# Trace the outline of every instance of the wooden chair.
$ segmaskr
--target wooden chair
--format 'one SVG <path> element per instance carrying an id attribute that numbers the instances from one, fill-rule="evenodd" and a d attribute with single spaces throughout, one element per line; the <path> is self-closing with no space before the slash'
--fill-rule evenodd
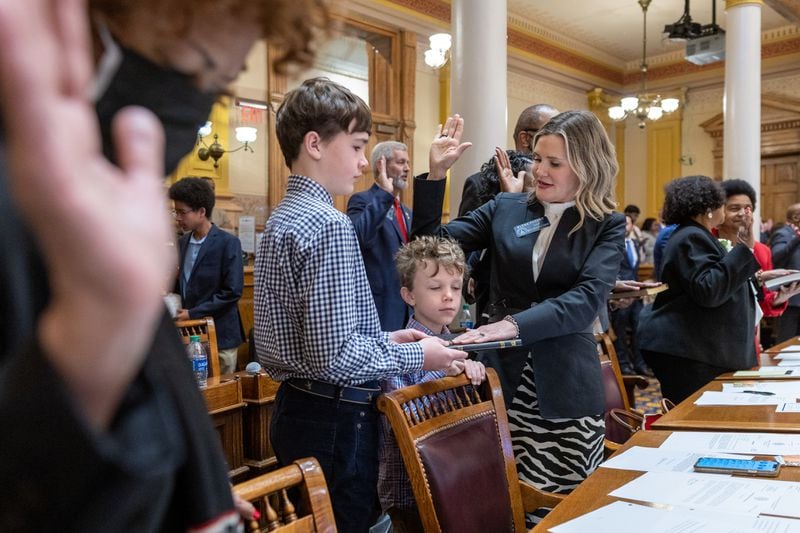
<path id="1" fill-rule="evenodd" d="M 208 359 L 208 376 L 220 376 L 220 365 L 215 327 L 213 318 L 208 317 L 197 319 L 193 319 L 174 322 L 185 346 L 189 344 L 190 336 L 201 336 L 201 341 L 205 346 Z"/>
<path id="2" fill-rule="evenodd" d="M 595 335 L 599 350 L 601 354 L 601 362 L 604 355 L 611 362 L 612 366 L 621 388 L 625 393 L 625 409 L 631 409 L 635 404 L 635 388 L 644 389 L 649 386 L 649 382 L 646 377 L 639 375 L 623 375 L 620 367 L 613 341 L 609 334 L 605 333 Z"/>
<path id="3" fill-rule="evenodd" d="M 262 475 L 234 486 L 233 490 L 242 498 L 255 504 L 257 508 L 263 506 L 261 517 L 266 529 L 262 529 L 257 520 L 252 520 L 248 525 L 248 531 L 253 532 L 269 531 L 300 533 L 333 533 L 337 532 L 329 494 L 322 470 L 315 458 L 297 459 L 293 464 Z M 289 491 L 295 487 L 299 492 L 300 502 L 296 505 L 289 499 Z"/>
<path id="4" fill-rule="evenodd" d="M 605 424 L 604 450 L 606 458 L 620 448 L 641 425 L 645 416 L 632 408 L 633 385 L 627 390 L 624 381 L 624 377 L 638 378 L 644 381 L 644 387 L 648 383 L 646 379 L 640 376 L 623 376 L 620 369 L 613 343 L 608 335 L 604 333 L 595 336 L 598 344 L 598 354 L 600 361 L 605 400 L 605 408 L 604 412 Z"/>
<path id="5" fill-rule="evenodd" d="M 544 492 L 518 479 L 501 388 L 495 371 L 487 367 L 487 380 L 479 387 L 473 387 L 463 374 L 402 388 L 379 397 L 378 408 L 387 416 L 397 440 L 410 480 L 425 531 L 431 533 L 446 531 L 470 532 L 497 531 L 522 532 L 526 531 L 524 513 L 543 507 L 554 507 L 566 496 Z"/>

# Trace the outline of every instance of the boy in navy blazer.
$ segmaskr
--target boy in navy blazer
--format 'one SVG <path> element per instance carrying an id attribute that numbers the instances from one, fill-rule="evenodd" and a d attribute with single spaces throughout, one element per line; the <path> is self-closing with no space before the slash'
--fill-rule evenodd
<path id="1" fill-rule="evenodd" d="M 183 178 L 170 187 L 169 195 L 174 204 L 174 216 L 185 233 L 179 240 L 179 254 L 178 277 L 175 289 L 182 297 L 182 307 L 176 315 L 177 321 L 211 316 L 215 323 L 222 374 L 234 372 L 236 368 L 238 346 L 245 340 L 238 309 L 238 302 L 243 292 L 243 272 L 242 251 L 239 239 L 215 226 L 211 221 L 215 199 L 213 190 L 208 182 L 201 178 Z"/>
<path id="2" fill-rule="evenodd" d="M 377 144 L 372 151 L 371 162 L 375 183 L 370 189 L 353 195 L 348 202 L 347 213 L 353 223 L 361 250 L 370 287 L 383 331 L 394 331 L 405 327 L 409 316 L 409 308 L 400 296 L 400 282 L 394 259 L 397 252 L 408 239 L 411 227 L 411 210 L 400 202 L 399 194 L 407 187 L 410 174 L 409 157 L 406 144 L 394 141 L 386 141 Z"/>

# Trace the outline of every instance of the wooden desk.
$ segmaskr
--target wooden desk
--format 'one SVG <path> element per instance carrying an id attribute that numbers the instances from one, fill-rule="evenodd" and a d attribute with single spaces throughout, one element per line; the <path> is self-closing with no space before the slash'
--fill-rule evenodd
<path id="1" fill-rule="evenodd" d="M 796 380 L 800 379 L 800 366 L 794 366 L 790 367 L 781 367 L 787 370 L 794 369 L 793 373 L 789 375 L 776 375 L 760 376 L 756 378 L 740 377 L 735 377 L 733 372 L 727 372 L 716 377 L 715 380 L 724 381 L 747 381 L 755 379 L 760 380 Z M 777 367 L 780 360 L 773 357 L 778 353 L 762 352 L 760 355 L 759 366 L 753 368 L 750 370 L 756 370 L 760 367 Z"/>
<path id="2" fill-rule="evenodd" d="M 240 379 L 233 375 L 209 377 L 207 387 L 202 390 L 212 421 L 219 435 L 225 455 L 229 470 L 229 477 L 234 478 L 241 476 L 249 471 L 249 467 L 244 464 L 242 436 L 242 411 L 246 404 L 242 398 L 242 388 Z"/>
<path id="3" fill-rule="evenodd" d="M 776 413 L 776 405 L 740 406 L 694 406 L 694 401 L 706 391 L 722 391 L 723 381 L 712 381 L 654 422 L 652 428 L 658 430 L 730 431 L 747 432 L 788 433 L 800 432 L 800 413 Z"/>
<path id="4" fill-rule="evenodd" d="M 623 485 L 644 474 L 644 472 L 603 468 L 599 468 L 584 481 L 562 502 L 551 512 L 531 531 L 537 533 L 544 532 L 555 526 L 599 508 L 619 499 L 607 495 Z M 633 446 L 657 447 L 672 433 L 668 431 L 640 431 L 633 435 L 625 445 L 620 449 L 619 453 Z M 775 479 L 785 481 L 800 481 L 800 468 L 794 467 L 781 468 L 781 474 Z M 641 529 L 646 530 L 646 526 L 642 524 Z"/>
<path id="5" fill-rule="evenodd" d="M 240 378 L 242 391 L 242 396 L 245 403 L 243 431 L 244 447 L 244 464 L 255 470 L 254 474 L 259 474 L 274 467 L 277 463 L 269 438 L 269 427 L 274 406 L 275 395 L 280 384 L 271 379 L 263 371 L 257 374 L 238 372 L 234 374 Z"/>
<path id="6" fill-rule="evenodd" d="M 782 349 L 787 347 L 796 346 L 800 345 L 800 337 L 792 337 L 792 338 L 771 347 L 767 350 L 764 350 L 764 353 L 776 353 Z"/>

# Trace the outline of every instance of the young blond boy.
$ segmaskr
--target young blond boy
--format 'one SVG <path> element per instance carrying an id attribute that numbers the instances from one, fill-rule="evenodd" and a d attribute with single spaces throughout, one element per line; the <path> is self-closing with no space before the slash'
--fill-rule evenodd
<path id="1" fill-rule="evenodd" d="M 464 253 L 455 241 L 438 237 L 424 236 L 408 243 L 399 250 L 396 256 L 396 264 L 400 277 L 402 298 L 414 311 L 406 326 L 431 335 L 450 333 L 447 328 L 461 308 L 461 290 L 466 271 L 466 265 Z M 382 509 L 390 515 L 396 532 L 423 532 L 417 508 L 396 440 L 386 417 L 382 417 L 379 462 L 378 493 Z M 482 363 L 470 360 L 456 362 L 444 371 L 417 371 L 381 380 L 381 389 L 386 392 L 407 386 L 465 372 L 475 386 L 485 380 L 485 368 Z"/>
<path id="2" fill-rule="evenodd" d="M 339 532 L 366 533 L 374 521 L 373 512 L 377 494 L 379 417 L 373 405 L 380 391 L 378 380 L 393 375 L 427 369 L 444 369 L 467 354 L 446 347 L 444 342 L 411 329 L 382 333 L 352 221 L 333 206 L 333 196 L 351 194 L 367 163 L 364 153 L 372 123 L 369 107 L 350 91 L 326 78 L 310 79 L 287 94 L 276 115 L 276 134 L 290 172 L 286 194 L 267 222 L 255 264 L 255 340 L 258 357 L 272 378 L 282 382 L 277 394 L 269 435 L 280 466 L 311 455 L 318 460 L 325 475 Z M 432 149 L 431 168 L 440 175 L 459 155 L 451 149 L 440 158 Z M 447 151 L 447 138 L 437 141 Z"/>

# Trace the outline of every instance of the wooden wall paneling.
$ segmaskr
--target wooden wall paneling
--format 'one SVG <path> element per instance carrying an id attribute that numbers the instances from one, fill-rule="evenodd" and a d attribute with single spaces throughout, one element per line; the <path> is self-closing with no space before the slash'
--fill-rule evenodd
<path id="1" fill-rule="evenodd" d="M 770 157 L 762 159 L 761 168 L 761 192 L 760 203 L 762 220 L 771 219 L 776 222 L 784 221 L 787 210 L 790 205 L 800 202 L 800 154 L 791 156 L 779 157 Z"/>
<path id="2" fill-rule="evenodd" d="M 669 118 L 663 118 L 655 122 L 647 122 L 647 175 L 639 178 L 647 180 L 648 187 L 647 202 L 648 207 L 660 211 L 664 201 L 664 186 L 673 179 L 680 177 L 682 171 L 680 162 L 681 148 L 681 115 L 677 114 Z"/>
<path id="3" fill-rule="evenodd" d="M 268 144 L 267 181 L 267 204 L 269 212 L 276 207 L 285 194 L 289 173 L 289 169 L 286 165 L 277 139 L 275 121 L 275 113 L 283 101 L 288 88 L 288 80 L 287 75 L 273 72 L 271 67 L 277 59 L 283 55 L 280 48 L 274 45 L 268 45 L 267 50 L 267 92 L 269 100 L 268 104 L 270 108 L 267 119 L 267 129 L 269 137 Z"/>
<path id="4" fill-rule="evenodd" d="M 208 385 L 202 390 L 212 422 L 219 435 L 229 470 L 229 476 L 233 479 L 244 475 L 249 471 L 249 467 L 244 464 L 242 411 L 245 406 L 242 396 L 242 389 L 239 377 L 225 376 L 212 376 L 208 378 Z"/>
<path id="5" fill-rule="evenodd" d="M 411 32 L 402 32 L 398 29 L 348 18 L 341 19 L 343 32 L 363 39 L 367 48 L 369 71 L 369 102 L 373 117 L 373 131 L 366 151 L 367 159 L 375 143 L 386 140 L 399 140 L 409 145 L 409 150 L 413 150 L 414 120 L 414 102 L 416 59 L 416 35 Z M 269 67 L 267 85 L 271 110 L 268 121 L 269 143 L 267 201 L 269 209 L 274 208 L 284 196 L 289 171 L 283 160 L 275 132 L 275 112 L 282 102 L 288 87 L 288 78 L 284 75 L 272 73 Z M 374 181 L 369 168 L 356 185 L 355 192 L 369 188 Z M 268 45 L 268 67 L 281 54 L 276 46 Z M 340 210 L 346 211 L 347 197 L 336 197 L 333 204 Z M 402 198 L 410 204 L 411 194 L 408 190 Z"/>
<path id="6" fill-rule="evenodd" d="M 762 159 L 760 176 L 761 192 L 758 206 L 762 220 L 771 219 L 776 222 L 784 221 L 787 207 L 800 201 L 800 99 L 791 98 L 783 95 L 764 93 L 762 97 L 761 152 Z M 721 112 L 700 125 L 713 140 L 714 178 L 718 180 L 722 178 L 724 133 L 724 117 Z"/>
<path id="7" fill-rule="evenodd" d="M 254 266 L 250 265 L 244 265 L 244 272 L 243 291 L 241 297 L 238 302 L 238 308 L 245 336 L 245 340 L 239 347 L 237 353 L 237 369 L 244 369 L 249 359 L 249 336 L 254 324 Z"/>
<path id="8" fill-rule="evenodd" d="M 414 161 L 414 137 L 416 128 L 415 115 L 416 76 L 417 40 L 416 32 L 402 31 L 399 36 L 400 44 L 399 95 L 399 117 L 398 140 L 408 146 L 409 161 Z M 401 193 L 401 200 L 407 205 L 413 208 L 413 179 L 409 178 L 407 189 Z M 412 168 L 410 172 L 414 175 L 428 169 L 416 169 Z"/>

